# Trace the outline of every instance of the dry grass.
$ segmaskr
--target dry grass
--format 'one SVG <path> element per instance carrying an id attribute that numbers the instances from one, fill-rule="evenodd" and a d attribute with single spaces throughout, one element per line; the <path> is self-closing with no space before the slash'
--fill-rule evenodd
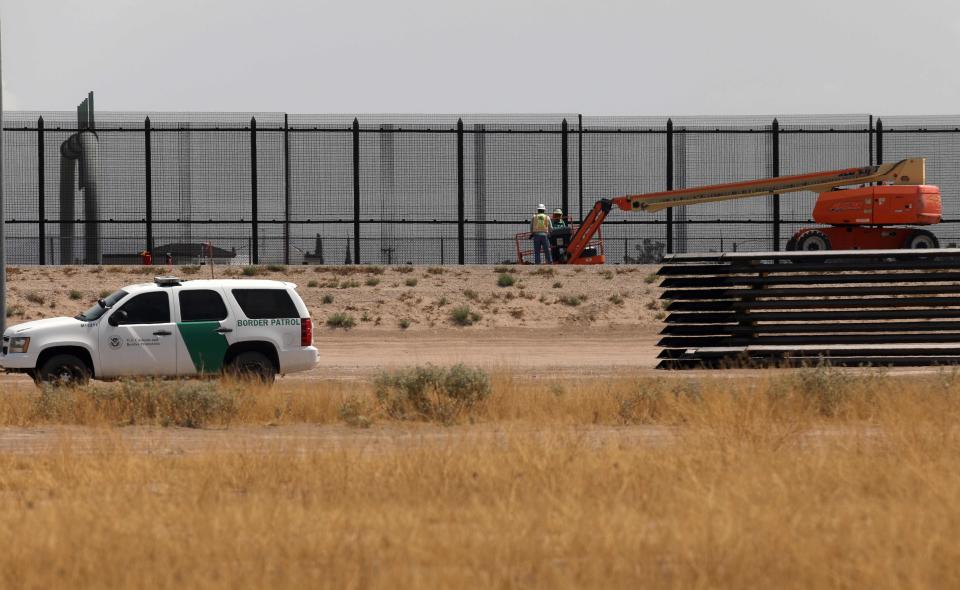
<path id="1" fill-rule="evenodd" d="M 96 452 L 78 452 L 67 440 L 53 450 L 30 456 L 0 454 L 0 586 L 7 587 L 686 587 L 957 587 L 960 583 L 960 513 L 954 505 L 960 494 L 960 381 L 951 373 L 907 378 L 819 371 L 753 378 L 550 380 L 532 381 L 496 374 L 491 396 L 455 427 L 409 424 L 379 413 L 370 429 L 339 427 L 343 441 L 314 449 L 219 451 L 164 455 L 130 451 L 112 427 L 102 431 Z M 374 404 L 372 384 L 340 382 L 301 383 L 251 392 L 232 417 L 232 423 L 338 423 L 344 403 Z M 19 389 L 0 398 L 0 423 L 37 424 L 35 392 Z M 62 422 L 108 425 L 119 421 L 87 404 L 85 412 L 57 417 Z"/>

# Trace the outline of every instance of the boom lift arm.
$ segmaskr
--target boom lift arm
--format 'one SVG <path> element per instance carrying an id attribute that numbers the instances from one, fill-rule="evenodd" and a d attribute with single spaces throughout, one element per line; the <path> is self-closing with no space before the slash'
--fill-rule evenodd
<path id="1" fill-rule="evenodd" d="M 904 185 L 922 185 L 925 181 L 925 158 L 908 158 L 895 163 L 764 179 L 634 195 L 622 196 L 598 201 L 583 221 L 567 246 L 567 258 L 564 262 L 575 263 L 594 236 L 614 206 L 625 211 L 644 211 L 653 212 L 672 207 L 803 191 L 823 192 L 843 186 L 876 182 Z"/>

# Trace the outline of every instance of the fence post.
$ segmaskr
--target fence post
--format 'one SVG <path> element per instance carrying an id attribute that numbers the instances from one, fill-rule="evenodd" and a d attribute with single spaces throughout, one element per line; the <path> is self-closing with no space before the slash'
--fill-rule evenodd
<path id="1" fill-rule="evenodd" d="M 568 122 L 564 118 L 561 125 L 561 208 L 566 216 L 569 214 L 569 182 L 568 159 Z"/>
<path id="2" fill-rule="evenodd" d="M 883 163 L 883 127 L 881 119 L 877 119 L 876 126 L 876 164 L 879 165 Z"/>
<path id="3" fill-rule="evenodd" d="M 578 217 L 580 222 L 582 223 L 583 213 L 583 131 L 582 114 L 578 114 L 578 192 L 579 206 Z"/>
<path id="4" fill-rule="evenodd" d="M 672 119 L 668 119 L 666 126 L 666 190 L 673 190 L 674 165 L 673 134 L 673 126 Z M 666 209 L 666 250 L 668 254 L 673 253 L 673 207 Z"/>
<path id="5" fill-rule="evenodd" d="M 874 129 L 873 114 L 869 115 L 868 132 L 868 165 L 873 167 L 874 163 L 874 146 L 873 142 L 874 140 L 873 133 Z"/>
<path id="6" fill-rule="evenodd" d="M 38 248 L 39 265 L 46 265 L 46 246 L 45 223 L 45 181 L 44 136 L 44 121 L 42 116 L 38 118 L 37 128 L 38 156 Z"/>
<path id="7" fill-rule="evenodd" d="M 290 262 L 290 174 L 289 151 L 289 133 L 288 114 L 284 113 L 284 192 L 284 229 L 283 233 L 284 243 L 284 264 L 289 266 Z"/>
<path id="8" fill-rule="evenodd" d="M 152 152 L 151 129 L 151 122 L 148 116 L 144 122 L 145 184 L 145 212 L 146 250 L 154 255 L 153 232 L 153 214 L 152 191 Z"/>
<path id="9" fill-rule="evenodd" d="M 458 264 L 462 265 L 465 264 L 465 215 L 464 192 L 464 130 L 462 118 L 457 122 L 457 188 L 458 192 L 457 197 L 458 225 Z M 442 251 L 442 238 L 441 241 L 441 261 L 443 256 Z"/>
<path id="10" fill-rule="evenodd" d="M 256 119 L 252 117 L 250 126 L 251 134 L 250 138 L 251 144 L 251 241 L 251 264 L 259 264 L 258 213 L 258 181 Z"/>
<path id="11" fill-rule="evenodd" d="M 780 177 L 779 130 L 779 124 L 776 118 L 772 122 L 771 132 L 772 142 L 772 177 Z M 780 196 L 776 194 L 772 195 L 773 201 L 773 210 L 772 214 L 773 218 L 772 229 L 773 251 L 779 251 L 780 239 Z"/>
<path id="12" fill-rule="evenodd" d="M 360 156 L 360 142 L 359 123 L 357 118 L 355 118 L 352 126 L 353 148 L 353 179 L 354 197 L 353 208 L 354 230 L 354 264 L 360 264 Z"/>

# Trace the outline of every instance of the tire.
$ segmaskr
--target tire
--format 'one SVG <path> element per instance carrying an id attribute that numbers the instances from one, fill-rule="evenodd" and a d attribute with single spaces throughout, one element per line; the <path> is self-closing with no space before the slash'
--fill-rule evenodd
<path id="1" fill-rule="evenodd" d="M 70 387 L 86 385 L 89 381 L 91 376 L 90 367 L 80 358 L 71 354 L 58 354 L 47 359 L 35 374 L 35 380 L 38 385 L 47 384 L 57 387 Z"/>
<path id="2" fill-rule="evenodd" d="M 272 361 L 265 355 L 259 352 L 253 351 L 247 351 L 239 354 L 231 360 L 226 369 L 227 374 L 236 379 L 247 381 L 255 381 L 266 384 L 271 384 L 274 382 L 277 370 Z"/>
<path id="3" fill-rule="evenodd" d="M 796 242 L 797 244 L 796 236 L 792 236 L 787 242 L 785 246 L 785 251 L 789 252 L 791 251 L 795 251 L 796 249 Z"/>
<path id="4" fill-rule="evenodd" d="M 940 247 L 939 242 L 935 235 L 928 231 L 924 230 L 915 230 L 906 241 L 904 245 L 904 249 L 934 249 Z"/>
<path id="5" fill-rule="evenodd" d="M 796 251 L 822 251 L 831 250 L 831 244 L 828 236 L 823 232 L 816 230 L 811 230 L 802 234 L 796 241 Z"/>

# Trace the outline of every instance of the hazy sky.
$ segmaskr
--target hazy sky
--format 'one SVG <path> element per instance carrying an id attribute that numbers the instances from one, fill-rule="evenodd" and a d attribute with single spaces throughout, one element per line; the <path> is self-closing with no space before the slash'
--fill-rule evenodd
<path id="1" fill-rule="evenodd" d="M 97 110 L 274 111 L 297 113 L 429 112 L 499 113 L 580 112 L 589 115 L 648 115 L 809 113 L 960 114 L 960 3 L 956 0 L 871 1 L 827 0 L 630 1 L 626 0 L 489 0 L 470 2 L 451 0 L 150 0 L 2 0 L 4 107 L 9 110 L 70 110 L 92 89 L 97 93 Z"/>

